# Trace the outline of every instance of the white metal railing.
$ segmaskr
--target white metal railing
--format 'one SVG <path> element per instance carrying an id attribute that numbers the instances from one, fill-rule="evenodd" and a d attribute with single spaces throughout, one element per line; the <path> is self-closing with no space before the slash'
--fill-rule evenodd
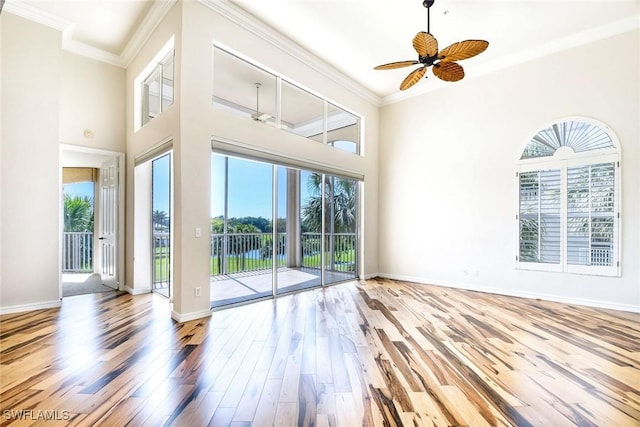
<path id="1" fill-rule="evenodd" d="M 167 288 L 169 283 L 170 273 L 170 233 L 167 231 L 160 231 L 154 230 L 153 235 L 152 256 L 153 260 L 152 277 L 152 285 L 154 289 Z"/>
<path id="2" fill-rule="evenodd" d="M 272 267 L 273 253 L 273 238 L 272 233 L 231 233 L 227 234 L 217 233 L 212 233 L 210 242 L 211 276 L 236 272 L 243 272 L 263 270 Z M 277 233 L 278 267 L 286 266 L 286 233 Z"/>
<path id="3" fill-rule="evenodd" d="M 356 237 L 355 233 L 334 233 L 325 235 L 325 266 L 328 270 L 337 271 L 350 271 L 355 272 L 356 264 Z M 302 253 L 302 266 L 312 268 L 320 268 L 321 262 L 321 233 L 302 233 L 301 239 Z"/>
<path id="4" fill-rule="evenodd" d="M 93 232 L 63 232 L 62 265 L 62 272 L 67 273 L 89 273 L 93 272 Z"/>
<path id="5" fill-rule="evenodd" d="M 273 262 L 273 245 L 271 233 L 212 233 L 210 242 L 211 272 L 212 276 L 231 273 L 256 271 L 272 268 Z M 325 260 L 327 269 L 335 271 L 355 271 L 356 260 L 355 256 L 356 240 L 355 233 L 335 233 L 326 235 L 325 249 L 326 255 Z M 301 237 L 300 248 L 302 255 L 302 267 L 315 268 L 321 268 L 321 233 L 302 233 Z M 286 233 L 277 233 L 277 267 L 287 266 L 286 253 Z"/>

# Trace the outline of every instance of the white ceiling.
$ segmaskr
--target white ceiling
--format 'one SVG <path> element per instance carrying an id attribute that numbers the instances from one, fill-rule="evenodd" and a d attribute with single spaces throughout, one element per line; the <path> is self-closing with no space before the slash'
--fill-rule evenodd
<path id="1" fill-rule="evenodd" d="M 421 0 L 201 0 L 231 7 L 235 5 L 272 27 L 341 71 L 383 99 L 398 95 L 400 82 L 412 68 L 387 71 L 374 71 L 373 66 L 392 61 L 417 59 L 411 43 L 416 32 L 426 30 L 426 11 Z M 512 64 L 638 27 L 640 20 L 640 0 L 599 0 L 595 1 L 551 0 L 526 1 L 522 0 L 436 0 L 431 10 L 431 32 L 438 40 L 441 48 L 464 39 L 484 39 L 491 42 L 487 51 L 476 57 L 463 61 L 467 78 Z M 141 1 L 137 0 L 6 0 L 5 9 L 13 12 L 18 8 L 40 11 L 62 22 L 70 23 L 70 37 L 75 41 L 115 56 L 124 55 L 129 43 L 141 25 L 152 28 L 146 21 L 159 4 L 170 5 L 174 0 Z M 442 84 L 428 72 L 428 82 L 422 82 L 409 90 L 414 91 Z M 606 53 L 594 53 L 594 60 L 606 58 Z"/>

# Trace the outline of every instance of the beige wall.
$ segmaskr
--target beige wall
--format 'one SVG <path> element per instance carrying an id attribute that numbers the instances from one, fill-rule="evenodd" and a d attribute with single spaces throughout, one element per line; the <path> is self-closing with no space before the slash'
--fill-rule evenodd
<path id="1" fill-rule="evenodd" d="M 59 304 L 59 229 L 60 211 L 58 123 L 60 65 L 61 61 L 60 33 L 4 12 L 0 18 L 2 22 L 2 164 L 0 169 L 2 176 L 2 243 L 0 303 L 2 307 L 28 306 L 39 307 Z"/>
<path id="2" fill-rule="evenodd" d="M 61 59 L 60 92 L 60 142 L 63 143 L 120 152 L 125 152 L 126 148 L 125 129 L 125 70 L 121 68 L 71 53 L 63 51 Z M 87 137 L 83 135 L 85 130 L 93 131 L 93 137 Z"/>
<path id="3" fill-rule="evenodd" d="M 380 272 L 387 276 L 508 294 L 546 298 L 627 309 L 640 309 L 640 183 L 639 35 L 637 30 L 473 79 L 469 78 L 446 88 L 382 108 L 381 115 L 380 228 Z M 517 230 L 515 219 L 517 200 L 516 162 L 529 138 L 555 120 L 570 116 L 586 116 L 605 122 L 617 135 L 622 145 L 622 277 L 613 278 L 516 270 Z M 617 63 L 594 60 L 594 52 L 604 52 Z M 466 74 L 473 75 L 473 68 L 469 67 Z"/>
<path id="4" fill-rule="evenodd" d="M 123 69 L 75 55 L 61 50 L 61 36 L 60 32 L 5 12 L 0 17 L 2 37 L 2 139 L 0 151 L 2 195 L 0 237 L 1 254 L 0 283 L 0 309 L 7 311 L 35 308 L 59 304 L 61 206 L 60 143 L 123 152 L 125 148 L 124 127 L 124 93 L 125 73 Z M 92 130 L 95 136 L 89 140 L 83 136 L 84 129 Z"/>

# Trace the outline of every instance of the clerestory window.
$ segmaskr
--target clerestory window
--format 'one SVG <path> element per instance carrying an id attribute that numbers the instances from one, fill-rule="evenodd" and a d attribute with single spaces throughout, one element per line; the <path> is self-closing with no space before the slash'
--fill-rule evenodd
<path id="1" fill-rule="evenodd" d="M 519 241 L 517 259 L 517 268 L 600 275 L 619 275 L 620 170 L 619 151 L 611 131 L 604 126 L 587 119 L 578 118 L 555 123 L 537 133 L 529 142 L 523 152 L 518 165 L 519 210 L 517 215 Z"/>

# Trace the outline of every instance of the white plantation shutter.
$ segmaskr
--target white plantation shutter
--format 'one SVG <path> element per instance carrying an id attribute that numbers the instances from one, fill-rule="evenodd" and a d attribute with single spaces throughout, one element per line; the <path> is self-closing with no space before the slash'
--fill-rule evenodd
<path id="1" fill-rule="evenodd" d="M 559 264 L 561 249 L 560 173 L 559 169 L 526 172 L 520 173 L 520 211 L 519 215 L 520 225 L 520 261 Z"/>
<path id="2" fill-rule="evenodd" d="M 568 168 L 567 175 L 568 196 L 567 201 L 567 264 L 609 267 L 617 263 L 615 249 L 616 245 L 615 236 L 617 214 L 615 210 L 615 163 L 605 163 Z"/>
<path id="3" fill-rule="evenodd" d="M 518 226 L 519 244 L 517 258 L 517 268 L 587 274 L 608 275 L 620 275 L 619 212 L 619 152 L 613 134 L 605 126 L 580 119 L 556 123 L 542 130 L 531 139 L 525 148 L 519 162 L 518 185 L 519 193 Z"/>

